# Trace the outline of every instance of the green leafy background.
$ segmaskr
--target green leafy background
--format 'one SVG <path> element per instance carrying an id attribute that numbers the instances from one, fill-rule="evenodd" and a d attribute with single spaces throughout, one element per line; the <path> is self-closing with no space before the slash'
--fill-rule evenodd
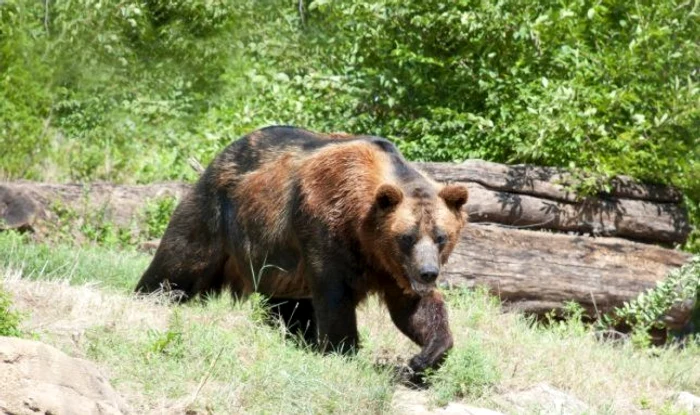
<path id="1" fill-rule="evenodd" d="M 695 224 L 700 223 L 700 94 L 698 88 L 700 57 L 699 3 L 684 1 L 481 1 L 385 0 L 361 1 L 80 0 L 50 1 L 0 0 L 0 176 L 59 181 L 105 180 L 142 183 L 160 180 L 196 178 L 186 159 L 193 157 L 205 164 L 224 146 L 252 129 L 271 124 L 293 124 L 317 130 L 378 134 L 395 140 L 407 157 L 416 160 L 459 161 L 468 158 L 569 167 L 605 178 L 618 173 L 681 187 Z M 700 239 L 695 233 L 686 248 L 700 252 Z"/>

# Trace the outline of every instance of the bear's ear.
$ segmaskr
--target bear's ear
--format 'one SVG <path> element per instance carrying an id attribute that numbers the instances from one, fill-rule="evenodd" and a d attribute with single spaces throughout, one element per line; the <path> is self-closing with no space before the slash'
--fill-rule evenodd
<path id="1" fill-rule="evenodd" d="M 439 196 L 442 197 L 448 206 L 449 207 L 456 210 L 460 210 L 467 201 L 468 197 L 468 192 L 467 188 L 461 185 L 452 185 L 447 185 L 439 192 Z"/>
<path id="2" fill-rule="evenodd" d="M 393 210 L 403 199 L 403 193 L 400 188 L 392 184 L 387 183 L 380 186 L 376 192 L 375 197 L 375 202 L 380 210 Z"/>

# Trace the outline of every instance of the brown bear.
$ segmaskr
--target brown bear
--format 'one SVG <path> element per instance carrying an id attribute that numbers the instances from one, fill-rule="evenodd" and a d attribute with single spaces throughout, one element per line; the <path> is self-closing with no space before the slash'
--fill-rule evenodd
<path id="1" fill-rule="evenodd" d="M 153 292 L 165 283 L 183 292 L 186 297 L 229 289 L 238 299 L 257 291 L 270 297 L 275 310 L 289 327 L 305 331 L 307 340 L 316 342 L 321 350 L 347 352 L 359 346 L 355 307 L 371 293 L 377 293 L 386 305 L 396 326 L 423 349 L 408 364 L 416 374 L 438 366 L 453 343 L 442 296 L 436 289 L 436 279 L 459 238 L 465 219 L 462 208 L 468 197 L 466 188 L 458 185 L 440 185 L 409 165 L 391 142 L 381 137 L 337 134 L 324 135 L 289 126 L 273 126 L 256 131 L 234 142 L 214 159 L 192 190 L 177 207 L 152 262 L 137 285 L 136 292 Z"/>

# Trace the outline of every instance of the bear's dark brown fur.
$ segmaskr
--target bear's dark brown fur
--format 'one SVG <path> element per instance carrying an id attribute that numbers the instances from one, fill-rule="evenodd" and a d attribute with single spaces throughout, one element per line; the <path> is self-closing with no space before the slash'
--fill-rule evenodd
<path id="1" fill-rule="evenodd" d="M 465 220 L 461 209 L 467 198 L 467 190 L 462 186 L 438 184 L 410 166 L 389 140 L 371 136 L 323 135 L 292 127 L 269 127 L 250 134 L 228 146 L 208 167 L 190 194 L 184 198 L 175 211 L 153 260 L 135 289 L 140 292 L 153 292 L 166 282 L 172 287 L 183 291 L 187 297 L 228 289 L 240 299 L 256 291 L 271 297 L 274 308 L 288 325 L 306 329 L 306 339 L 317 340 L 322 350 L 351 351 L 358 346 L 358 336 L 355 307 L 371 293 L 377 293 L 383 299 L 396 326 L 423 349 L 409 363 L 416 373 L 439 364 L 453 344 L 442 297 L 435 287 L 440 268 L 447 260 L 457 241 Z"/>

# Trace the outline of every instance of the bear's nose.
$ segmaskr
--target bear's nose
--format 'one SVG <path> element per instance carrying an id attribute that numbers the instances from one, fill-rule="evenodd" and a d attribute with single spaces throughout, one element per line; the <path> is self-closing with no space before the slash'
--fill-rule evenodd
<path id="1" fill-rule="evenodd" d="M 423 281 L 427 283 L 431 283 L 435 281 L 437 278 L 439 273 L 439 269 L 437 267 L 433 266 L 427 266 L 422 268 L 420 272 L 420 276 Z"/>

